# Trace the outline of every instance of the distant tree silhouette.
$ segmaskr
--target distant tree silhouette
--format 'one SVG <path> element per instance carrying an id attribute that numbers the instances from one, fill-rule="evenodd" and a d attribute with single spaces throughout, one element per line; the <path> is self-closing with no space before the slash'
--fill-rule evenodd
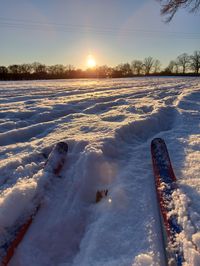
<path id="1" fill-rule="evenodd" d="M 185 74 L 186 70 L 189 65 L 190 61 L 190 58 L 188 54 L 186 53 L 184 53 L 180 55 L 177 57 L 177 62 L 180 67 L 182 67 L 182 73 Z"/>
<path id="2" fill-rule="evenodd" d="M 140 60 L 133 60 L 131 64 L 132 69 L 133 73 L 133 74 L 140 75 L 142 74 L 143 66 L 143 62 Z"/>
<path id="3" fill-rule="evenodd" d="M 113 71 L 113 76 L 116 77 L 131 77 L 132 75 L 132 71 L 131 67 L 129 63 L 124 63 L 126 64 L 121 64 L 117 65 Z"/>
<path id="4" fill-rule="evenodd" d="M 43 78 L 47 73 L 47 67 L 45 65 L 38 62 L 34 62 L 32 65 L 33 71 L 36 77 L 39 78 Z"/>
<path id="5" fill-rule="evenodd" d="M 116 67 L 116 70 L 120 73 L 122 77 L 128 77 L 132 76 L 132 71 L 131 67 L 129 63 L 124 63 L 126 64 L 121 64 Z"/>
<path id="6" fill-rule="evenodd" d="M 32 65 L 30 64 L 24 64 L 20 65 L 20 72 L 24 74 L 31 74 L 33 70 Z"/>
<path id="7" fill-rule="evenodd" d="M 122 65 L 122 75 L 126 77 L 128 77 L 132 76 L 132 71 L 131 67 L 129 63 L 126 63 Z"/>
<path id="8" fill-rule="evenodd" d="M 63 78 L 65 73 L 65 68 L 64 66 L 60 64 L 55 64 L 57 65 L 50 66 L 46 68 L 47 72 L 50 76 L 50 77 L 54 77 Z"/>
<path id="9" fill-rule="evenodd" d="M 113 68 L 112 73 L 112 78 L 118 78 L 123 77 L 122 72 L 122 70 L 118 67 L 120 66 L 115 66 L 117 67 Z"/>
<path id="10" fill-rule="evenodd" d="M 161 64 L 160 60 L 156 59 L 155 58 L 153 65 L 154 73 L 159 73 L 160 72 Z"/>
<path id="11" fill-rule="evenodd" d="M 177 59 L 175 60 L 171 60 L 168 66 L 169 68 L 170 70 L 171 68 L 171 72 L 174 73 L 178 74 L 179 72 L 179 63 Z"/>
<path id="12" fill-rule="evenodd" d="M 190 12 L 194 12 L 194 11 L 198 10 L 198 9 L 200 5 L 200 0 L 160 0 L 162 6 L 161 9 L 161 14 L 167 16 L 166 21 L 166 22 L 170 22 L 174 16 L 178 9 L 183 8 L 188 8 Z"/>
<path id="13" fill-rule="evenodd" d="M 83 74 L 82 75 L 82 70 L 78 69 L 80 70 L 75 70 L 75 67 L 72 65 L 70 64 L 66 66 L 65 69 L 65 77 L 69 78 L 73 78 L 78 76 L 79 74 L 80 76 L 81 78 Z"/>
<path id="14" fill-rule="evenodd" d="M 0 66 L 0 75 L 1 79 L 0 77 L 1 80 L 5 80 L 8 79 L 8 69 L 4 66 Z"/>
<path id="15" fill-rule="evenodd" d="M 169 64 L 165 70 L 166 72 L 170 74 L 170 73 L 174 73 L 175 71 L 175 66 L 176 64 L 174 60 L 171 60 L 169 63 Z"/>
<path id="16" fill-rule="evenodd" d="M 7 74 L 8 73 L 8 69 L 4 66 L 0 66 L 0 74 Z"/>
<path id="17" fill-rule="evenodd" d="M 193 71 L 197 74 L 199 73 L 200 65 L 200 51 L 195 51 L 191 57 L 190 55 L 191 64 L 190 66 Z"/>
<path id="18" fill-rule="evenodd" d="M 146 58 L 145 58 L 143 63 L 144 67 L 145 74 L 148 75 L 149 75 L 151 71 L 154 64 L 154 59 L 150 56 Z"/>
<path id="19" fill-rule="evenodd" d="M 105 65 L 97 67 L 96 72 L 97 70 L 97 75 L 99 78 L 103 78 L 112 77 L 112 68 L 109 67 Z"/>
<path id="20" fill-rule="evenodd" d="M 14 75 L 22 73 L 21 72 L 20 65 L 13 64 L 15 65 L 9 65 L 8 68 L 8 72 Z"/>

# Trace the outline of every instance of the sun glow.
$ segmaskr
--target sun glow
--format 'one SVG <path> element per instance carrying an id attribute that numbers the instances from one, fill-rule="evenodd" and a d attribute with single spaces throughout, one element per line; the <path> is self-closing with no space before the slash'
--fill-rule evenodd
<path id="1" fill-rule="evenodd" d="M 94 68 L 96 66 L 96 62 L 93 56 L 91 55 L 89 55 L 87 59 L 87 67 L 92 68 Z"/>

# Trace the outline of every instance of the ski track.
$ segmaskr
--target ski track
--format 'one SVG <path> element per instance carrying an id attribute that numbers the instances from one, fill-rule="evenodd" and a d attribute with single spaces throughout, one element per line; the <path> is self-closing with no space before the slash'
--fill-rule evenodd
<path id="1" fill-rule="evenodd" d="M 8 225 L 12 225 L 24 211 L 30 211 L 35 195 L 43 193 L 42 206 L 23 240 L 17 249 L 13 258 L 9 264 L 11 266 L 62 266 L 90 266 L 164 265 L 164 261 L 159 224 L 158 212 L 150 154 L 150 143 L 153 137 L 161 137 L 165 139 L 179 184 L 179 189 L 174 195 L 175 207 L 184 232 L 180 235 L 185 255 L 185 266 L 200 265 L 200 183 L 199 179 L 200 161 L 200 78 L 138 78 L 136 79 L 32 81 L 14 82 L 0 82 L 0 170 L 1 174 L 0 185 L 0 242 Z M 68 141 L 69 151 L 66 164 L 59 178 L 49 183 L 45 192 L 41 187 L 47 176 L 42 171 L 45 161 L 54 144 L 62 140 Z M 108 196 L 99 203 L 95 205 L 95 194 L 98 189 L 109 189 Z"/>

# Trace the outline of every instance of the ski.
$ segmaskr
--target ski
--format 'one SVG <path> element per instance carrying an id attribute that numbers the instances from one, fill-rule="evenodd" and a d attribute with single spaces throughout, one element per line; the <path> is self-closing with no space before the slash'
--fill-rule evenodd
<path id="1" fill-rule="evenodd" d="M 155 179 L 155 183 L 157 195 L 158 204 L 160 212 L 160 218 L 162 229 L 163 235 L 163 239 L 165 251 L 166 264 L 169 266 L 183 266 L 184 259 L 182 247 L 179 241 L 177 241 L 177 236 L 182 230 L 182 228 L 178 222 L 177 214 L 171 214 L 173 210 L 173 201 L 172 196 L 173 192 L 177 189 L 176 178 L 172 166 L 166 144 L 163 139 L 159 138 L 154 138 L 151 143 L 151 151 L 153 168 Z"/>
<path id="2" fill-rule="evenodd" d="M 37 213 L 40 208 L 41 202 L 41 197 L 40 199 L 36 206 L 32 212 L 24 217 L 21 222 L 16 222 L 16 224 L 15 228 L 8 229 L 8 234 L 13 237 L 8 237 L 8 239 L 5 239 L 4 243 L 0 243 L 0 266 L 4 266 L 8 265 L 9 262 L 13 256 L 15 250 L 22 240 L 28 229 L 32 223 Z M 50 175 L 59 177 L 60 172 L 63 168 L 66 158 L 67 150 L 68 152 L 68 147 L 67 143 L 63 142 L 58 142 L 55 146 L 50 154 L 44 167 L 43 171 L 49 173 Z"/>

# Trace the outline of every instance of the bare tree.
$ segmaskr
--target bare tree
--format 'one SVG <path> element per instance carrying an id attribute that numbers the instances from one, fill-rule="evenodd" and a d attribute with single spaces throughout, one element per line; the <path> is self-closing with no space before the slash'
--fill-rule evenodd
<path id="1" fill-rule="evenodd" d="M 121 76 L 127 77 L 132 75 L 132 71 L 131 67 L 129 63 L 124 63 L 126 64 L 120 64 L 117 66 L 116 67 L 116 71 L 118 71 L 118 73 L 121 73 Z"/>
<path id="2" fill-rule="evenodd" d="M 144 61 L 143 66 L 144 64 L 144 70 L 146 75 L 150 74 L 151 71 L 154 64 L 154 62 L 155 60 L 151 57 L 150 56 L 144 59 Z"/>
<path id="3" fill-rule="evenodd" d="M 156 59 L 156 61 L 155 59 L 153 64 L 154 72 L 154 73 L 158 73 L 159 72 L 161 67 L 161 64 L 160 60 Z"/>
<path id="4" fill-rule="evenodd" d="M 68 71 L 74 71 L 75 69 L 75 67 L 73 65 L 69 64 L 65 66 L 65 70 Z"/>
<path id="5" fill-rule="evenodd" d="M 0 66 L 0 80 L 6 80 L 8 77 L 8 71 L 7 67 L 3 66 Z"/>
<path id="6" fill-rule="evenodd" d="M 32 66 L 31 64 L 24 64 L 20 65 L 20 67 L 21 73 L 25 74 L 29 74 L 32 73 L 32 69 L 33 71 Z"/>
<path id="7" fill-rule="evenodd" d="M 192 68 L 197 75 L 199 73 L 200 65 L 200 51 L 195 51 L 191 57 L 190 56 L 191 62 L 191 70 Z"/>
<path id="8" fill-rule="evenodd" d="M 106 65 L 101 66 L 97 67 L 97 69 L 98 77 L 102 78 L 103 77 L 111 77 L 112 75 L 112 69 Z"/>
<path id="9" fill-rule="evenodd" d="M 8 69 L 4 66 L 0 66 L 0 74 L 7 74 L 8 73 Z"/>
<path id="10" fill-rule="evenodd" d="M 174 63 L 174 73 L 178 74 L 179 72 L 179 63 L 177 59 L 173 61 Z"/>
<path id="11" fill-rule="evenodd" d="M 45 65 L 38 62 L 35 62 L 31 64 L 31 66 L 33 70 L 34 73 L 38 75 L 41 75 L 46 73 L 47 67 Z"/>
<path id="12" fill-rule="evenodd" d="M 61 77 L 63 76 L 65 72 L 65 68 L 64 66 L 60 64 L 55 64 L 57 65 L 48 66 L 47 69 L 48 74 L 52 76 L 56 76 Z"/>
<path id="13" fill-rule="evenodd" d="M 182 66 L 182 73 L 185 74 L 187 68 L 190 62 L 190 58 L 188 54 L 186 53 L 184 53 L 180 55 L 177 57 L 177 63 L 178 63 L 181 68 Z"/>
<path id="14" fill-rule="evenodd" d="M 8 72 L 12 74 L 20 74 L 21 71 L 20 66 L 15 64 L 16 65 L 12 65 L 8 66 Z"/>
<path id="15" fill-rule="evenodd" d="M 132 75 L 132 71 L 131 67 L 129 63 L 124 63 L 126 64 L 123 64 L 122 70 L 124 75 L 127 76 L 131 76 Z"/>
<path id="16" fill-rule="evenodd" d="M 178 9 L 183 8 L 188 8 L 190 12 L 194 12 L 194 11 L 198 10 L 198 9 L 200 5 L 200 0 L 160 0 L 162 6 L 161 9 L 161 14 L 167 16 L 166 22 L 170 22 L 171 20 L 174 16 Z"/>
<path id="17" fill-rule="evenodd" d="M 169 64 L 166 69 L 167 72 L 174 73 L 178 74 L 179 70 L 179 64 L 177 60 L 171 60 L 169 63 Z"/>
<path id="18" fill-rule="evenodd" d="M 133 73 L 137 75 L 140 75 L 143 69 L 143 62 L 140 60 L 133 60 L 131 66 Z"/>
<path id="19" fill-rule="evenodd" d="M 174 60 L 171 60 L 169 63 L 169 64 L 166 69 L 167 72 L 173 73 L 175 70 L 175 66 L 176 64 Z"/>
<path id="20" fill-rule="evenodd" d="M 66 77 L 70 78 L 74 75 L 75 71 L 76 73 L 80 73 L 80 77 L 82 74 L 82 70 L 79 69 L 75 70 L 75 67 L 73 65 L 69 64 L 65 66 L 65 73 Z"/>

